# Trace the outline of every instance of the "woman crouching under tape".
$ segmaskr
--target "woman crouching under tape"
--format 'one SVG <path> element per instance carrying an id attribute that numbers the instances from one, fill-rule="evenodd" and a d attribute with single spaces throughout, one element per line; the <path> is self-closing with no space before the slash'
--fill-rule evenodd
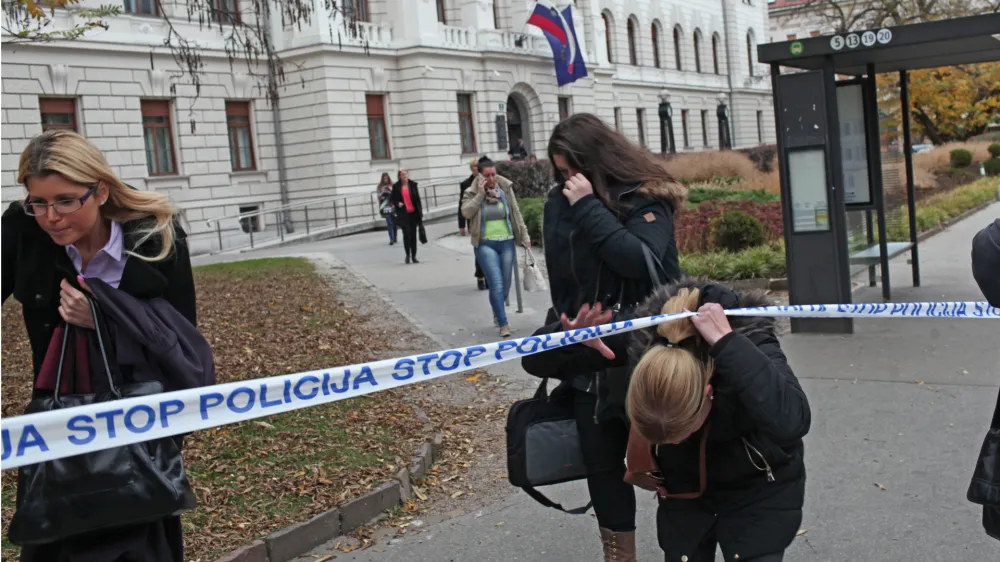
<path id="1" fill-rule="evenodd" d="M 646 455 L 651 470 L 634 478 L 641 467 L 629 466 L 633 481 L 653 482 L 659 499 L 657 536 L 667 562 L 713 562 L 719 546 L 727 562 L 780 562 L 801 524 L 805 484 L 803 437 L 810 428 L 809 404 L 778 343 L 773 318 L 725 316 L 724 309 L 772 305 L 762 294 L 738 294 L 721 285 L 688 280 L 659 288 L 630 315 L 639 317 L 695 311 L 699 314 L 647 329 L 550 351 L 523 359 L 528 372 L 571 370 L 603 361 L 616 365 L 633 364 L 626 406 L 632 431 L 629 447 L 629 461 Z M 604 324 L 612 320 L 612 312 L 584 307 L 573 321 L 565 317 L 550 326 L 552 332 Z"/>

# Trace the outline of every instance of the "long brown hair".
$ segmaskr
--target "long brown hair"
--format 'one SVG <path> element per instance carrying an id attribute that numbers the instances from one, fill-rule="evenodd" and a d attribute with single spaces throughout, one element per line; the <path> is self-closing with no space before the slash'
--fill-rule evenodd
<path id="1" fill-rule="evenodd" d="M 126 222 L 139 219 L 150 219 L 147 226 L 138 229 L 139 239 L 135 244 L 136 248 L 151 239 L 159 239 L 159 250 L 156 255 L 148 256 L 137 254 L 133 248 L 126 248 L 127 253 L 143 260 L 153 262 L 163 260 L 171 254 L 175 240 L 174 219 L 178 211 L 165 195 L 150 191 L 141 191 L 128 187 L 113 172 L 100 150 L 79 134 L 66 130 L 51 130 L 34 137 L 21 153 L 16 181 L 27 187 L 27 180 L 31 177 L 42 177 L 52 174 L 58 174 L 70 181 L 85 186 L 104 185 L 108 190 L 107 204 L 101 207 L 101 214 L 104 218 L 118 222 Z"/>
<path id="2" fill-rule="evenodd" d="M 656 444 L 673 443 L 697 430 L 702 420 L 702 412 L 705 405 L 705 390 L 714 371 L 714 365 L 710 358 L 697 356 L 693 349 L 698 345 L 700 337 L 689 317 L 658 325 L 656 332 L 659 338 L 642 356 L 632 373 L 626 403 L 629 419 L 638 432 L 649 441 Z M 697 310 L 700 290 L 684 288 L 664 303 L 661 313 L 673 314 L 688 310 Z"/>
<path id="3" fill-rule="evenodd" d="M 554 155 L 558 154 L 566 158 L 569 164 L 583 173 L 591 183 L 597 196 L 607 205 L 612 205 L 608 187 L 612 183 L 628 185 L 666 186 L 679 184 L 667 170 L 663 162 L 645 149 L 635 145 L 620 133 L 614 130 L 593 114 L 579 113 L 571 116 L 557 124 L 550 138 L 548 149 L 549 161 L 555 162 Z M 672 196 L 676 208 L 683 203 L 683 198 L 686 193 L 680 185 L 679 193 Z M 556 181 L 560 184 L 566 181 L 559 169 L 553 166 Z"/>

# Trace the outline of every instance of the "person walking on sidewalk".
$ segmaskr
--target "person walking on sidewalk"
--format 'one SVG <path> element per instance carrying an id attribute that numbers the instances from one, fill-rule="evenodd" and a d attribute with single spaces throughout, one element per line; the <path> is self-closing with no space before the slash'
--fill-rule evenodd
<path id="1" fill-rule="evenodd" d="M 638 304 L 660 283 L 676 281 L 681 277 L 674 235 L 674 210 L 683 208 L 687 190 L 671 176 L 658 158 L 632 143 L 591 114 L 576 114 L 557 124 L 548 144 L 548 159 L 552 162 L 558 185 L 550 191 L 543 211 L 543 234 L 552 305 L 545 324 L 556 322 L 561 314 L 573 315 L 585 304 L 626 310 Z M 607 560 L 634 561 L 636 500 L 633 488 L 623 480 L 625 473 L 624 461 L 629 432 L 624 400 L 628 387 L 628 369 L 583 369 L 563 382 L 559 390 L 572 391 L 587 480 Z"/>
<path id="2" fill-rule="evenodd" d="M 378 197 L 380 215 L 383 216 L 386 222 L 390 245 L 394 245 L 397 240 L 397 235 L 398 227 L 396 226 L 395 213 L 391 200 L 393 183 L 391 177 L 388 173 L 383 173 L 379 184 L 376 189 L 377 199 Z"/>
<path id="3" fill-rule="evenodd" d="M 398 181 L 393 185 L 390 199 L 396 211 L 396 217 L 403 231 L 405 255 L 405 264 L 417 263 L 418 228 L 422 226 L 422 206 L 417 182 L 409 180 L 407 170 L 401 169 L 398 173 Z"/>
<path id="4" fill-rule="evenodd" d="M 509 337 L 511 333 L 505 309 L 505 302 L 510 290 L 513 267 L 516 260 L 516 248 L 515 243 L 530 248 L 530 240 L 514 194 L 512 182 L 497 175 L 495 163 L 488 159 L 479 160 L 479 174 L 465 194 L 462 203 L 462 213 L 469 221 L 471 237 L 477 261 L 482 267 L 489 281 L 489 298 L 495 323 L 500 329 L 500 337 Z"/>
<path id="5" fill-rule="evenodd" d="M 462 213 L 462 201 L 467 190 L 472 184 L 479 172 L 478 159 L 472 159 L 469 164 L 471 173 L 469 177 L 464 180 L 460 183 L 460 194 L 458 208 L 458 222 L 461 236 L 465 236 L 468 234 L 467 227 L 467 220 Z M 485 276 L 477 260 L 474 257 L 475 267 L 475 275 L 479 290 L 486 290 L 486 285 Z"/>

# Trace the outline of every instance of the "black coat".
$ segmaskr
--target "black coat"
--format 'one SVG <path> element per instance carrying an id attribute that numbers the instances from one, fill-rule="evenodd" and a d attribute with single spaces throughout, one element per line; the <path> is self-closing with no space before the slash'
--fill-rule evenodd
<path id="1" fill-rule="evenodd" d="M 967 496 L 970 501 L 983 505 L 983 526 L 989 536 L 1000 541 L 1000 396 L 998 396 L 990 427 L 984 440 Z M 972 268 L 974 277 L 987 300 L 994 307 L 1000 308 L 1000 218 L 981 230 L 974 238 L 972 246 Z"/>
<path id="2" fill-rule="evenodd" d="M 808 432 L 812 418 L 808 402 L 777 341 L 772 318 L 730 318 L 734 331 L 706 350 L 702 343 L 699 351 L 712 356 L 716 368 L 712 381 L 714 392 L 707 449 L 707 486 L 704 494 L 695 500 L 661 499 L 658 515 L 658 537 L 667 560 L 681 560 L 683 555 L 692 557 L 697 545 L 709 532 L 713 532 L 728 560 L 738 553 L 744 559 L 785 549 L 793 540 L 801 523 L 805 484 L 802 437 Z M 573 372 L 587 365 L 632 366 L 656 337 L 654 328 L 604 338 L 617 357 L 609 362 L 592 349 L 582 346 L 570 346 L 527 357 L 521 361 L 529 372 Z M 671 494 L 698 492 L 700 431 L 681 444 L 659 446 L 657 460 Z M 770 305 L 759 295 L 739 295 L 720 285 L 685 282 L 659 288 L 642 305 L 617 319 L 658 315 L 664 302 L 681 288 L 696 285 L 701 289 L 700 303 L 717 302 L 726 308 Z M 560 331 L 558 323 L 546 327 L 549 332 Z"/>
<path id="3" fill-rule="evenodd" d="M 25 214 L 19 203 L 13 203 L 2 216 L 2 298 L 4 302 L 12 295 L 23 304 L 23 315 L 33 355 L 34 373 L 37 377 L 54 330 L 62 321 L 58 311 L 60 299 L 60 282 L 67 278 L 75 278 L 75 269 L 64 248 L 56 244 L 38 225 L 35 218 Z M 144 562 L 179 562 L 183 560 L 183 544 L 180 517 L 170 517 L 154 523 L 118 528 L 86 537 L 39 546 L 24 547 L 21 562 L 34 562 L 88 560 L 118 560 L 120 555 Z M 141 300 L 163 298 L 192 324 L 196 323 L 195 291 L 189 256 L 183 232 L 178 225 L 174 252 L 165 260 L 152 263 L 129 256 L 118 289 Z M 158 254 L 157 242 L 151 240 L 137 247 L 138 231 L 144 224 L 140 221 L 132 221 L 122 225 L 126 249 L 145 255 Z"/>
<path id="4" fill-rule="evenodd" d="M 422 220 L 423 209 L 417 182 L 409 179 L 408 184 L 413 205 L 416 210 L 412 213 L 408 213 L 405 204 L 402 193 L 402 184 L 398 180 L 392 187 L 391 199 L 393 206 L 400 221 L 407 222 L 414 220 L 418 224 L 422 224 Z"/>
<path id="5" fill-rule="evenodd" d="M 548 312 L 546 324 L 554 323 L 563 312 L 572 318 L 583 304 L 601 303 L 607 307 L 619 305 L 625 309 L 643 300 L 658 283 L 654 283 L 642 247 L 646 245 L 659 262 L 657 274 L 662 282 L 676 281 L 681 276 L 674 234 L 674 185 L 656 186 L 628 186 L 612 185 L 610 195 L 614 202 L 614 209 L 610 208 L 594 195 L 589 195 L 570 205 L 559 186 L 550 191 L 544 207 L 543 226 L 544 250 L 553 306 Z M 553 375 L 564 380 L 563 391 L 569 386 L 598 395 L 596 415 L 601 419 L 623 418 L 627 376 L 585 368 L 575 373 L 565 372 Z"/>
<path id="6" fill-rule="evenodd" d="M 473 174 L 458 184 L 460 188 L 460 193 L 458 207 L 458 220 L 459 228 L 465 228 L 467 222 L 461 211 L 461 204 L 466 190 L 470 187 L 477 176 L 476 174 Z"/>

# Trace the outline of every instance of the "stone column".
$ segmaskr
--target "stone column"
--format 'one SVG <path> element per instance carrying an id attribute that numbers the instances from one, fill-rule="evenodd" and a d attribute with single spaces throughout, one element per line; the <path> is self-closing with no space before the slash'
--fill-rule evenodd
<path id="1" fill-rule="evenodd" d="M 427 44 L 433 45 L 439 43 L 439 22 L 437 21 L 436 6 L 433 0 L 388 0 L 388 11 L 394 39 L 406 45 Z"/>

